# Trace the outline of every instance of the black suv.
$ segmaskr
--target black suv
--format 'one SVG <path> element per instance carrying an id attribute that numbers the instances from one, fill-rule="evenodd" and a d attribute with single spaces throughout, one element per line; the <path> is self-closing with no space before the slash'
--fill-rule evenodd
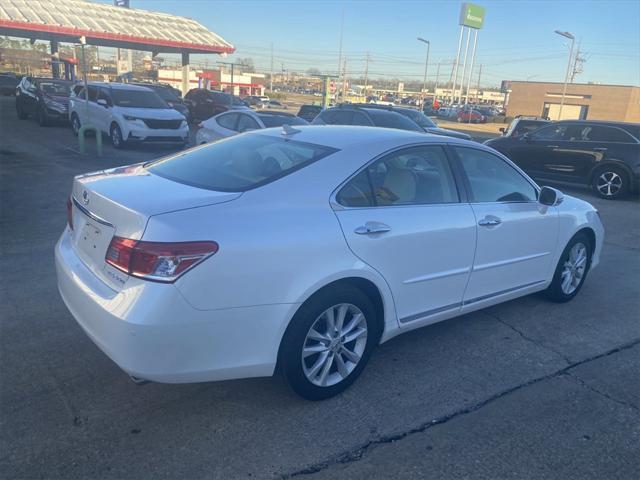
<path id="1" fill-rule="evenodd" d="M 224 92 L 205 89 L 192 89 L 184 96 L 184 102 L 187 106 L 189 110 L 191 120 L 196 121 L 200 121 L 208 119 L 218 114 L 229 110 L 233 108 L 248 108 L 246 104 L 239 99 L 230 94 Z"/>
<path id="2" fill-rule="evenodd" d="M 391 128 L 421 132 L 424 133 L 424 130 L 411 120 L 400 114 L 386 109 L 370 108 L 363 106 L 344 104 L 336 107 L 324 110 L 313 120 L 312 124 L 317 125 L 352 125 L 371 126 Z"/>
<path id="3" fill-rule="evenodd" d="M 493 139 L 486 144 L 506 155 L 520 167 L 533 177 L 542 180 L 584 184 L 591 186 L 597 194 L 603 198 L 612 199 L 621 197 L 630 192 L 638 189 L 640 182 L 640 124 L 618 122 L 577 120 L 566 120 L 552 123 L 518 137 L 508 136 Z"/>
<path id="4" fill-rule="evenodd" d="M 68 121 L 69 96 L 73 82 L 64 80 L 49 78 L 44 78 L 24 77 L 16 88 L 16 109 L 18 118 L 25 119 L 33 115 L 41 126 L 45 126 L 54 121 Z"/>
<path id="5" fill-rule="evenodd" d="M 507 129 L 501 127 L 499 130 L 504 137 L 512 137 L 516 138 L 550 123 L 550 120 L 543 118 L 537 117 L 517 116 L 509 125 Z M 490 145 L 496 139 L 491 139 L 484 142 L 486 145 Z"/>
<path id="6" fill-rule="evenodd" d="M 408 107 L 389 106 L 381 105 L 366 105 L 366 108 L 372 108 L 383 109 L 396 112 L 409 118 L 424 130 L 425 132 L 433 134 L 469 140 L 473 138 L 469 135 L 464 133 L 438 127 L 438 125 L 422 111 Z"/>
<path id="7" fill-rule="evenodd" d="M 130 84 L 149 88 L 158 94 L 167 104 L 170 107 L 182 114 L 189 122 L 190 116 L 189 108 L 185 105 L 183 100 L 181 97 L 181 92 L 175 88 L 167 84 L 144 82 L 131 82 Z"/>

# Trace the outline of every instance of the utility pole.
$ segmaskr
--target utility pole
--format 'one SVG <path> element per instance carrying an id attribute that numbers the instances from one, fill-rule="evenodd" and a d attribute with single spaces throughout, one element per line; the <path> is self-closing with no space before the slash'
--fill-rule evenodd
<path id="1" fill-rule="evenodd" d="M 434 95 L 434 102 L 437 98 L 437 92 L 439 77 L 439 73 L 440 69 L 441 61 L 438 61 L 437 66 L 436 76 L 435 80 Z"/>
<path id="2" fill-rule="evenodd" d="M 479 68 L 477 84 L 476 95 L 476 104 L 480 103 L 479 102 L 479 94 L 481 77 L 482 69 L 482 64 L 480 64 Z"/>
<path id="3" fill-rule="evenodd" d="M 430 47 L 430 41 L 424 39 L 418 36 L 417 40 L 419 41 L 427 44 L 427 52 L 425 64 L 425 68 L 423 80 L 422 96 L 422 105 L 424 106 L 426 91 L 426 86 L 427 76 L 428 66 Z"/>
<path id="4" fill-rule="evenodd" d="M 341 77 L 342 66 L 343 60 L 342 61 L 343 49 L 343 38 L 344 18 L 344 14 L 345 10 L 343 5 L 342 9 L 341 18 L 340 30 L 339 41 L 339 49 L 338 70 L 338 74 L 337 85 L 340 85 Z M 337 88 L 336 91 L 337 94 Z"/>
<path id="5" fill-rule="evenodd" d="M 579 42 L 576 54 L 575 54 L 573 66 L 570 78 L 570 83 L 573 83 L 576 75 L 583 73 L 584 69 L 584 64 L 588 59 L 585 54 L 581 49 L 581 43 Z"/>
<path id="6" fill-rule="evenodd" d="M 271 54 L 270 71 L 270 91 L 273 92 L 273 68 L 274 64 L 273 49 L 273 42 L 271 42 L 270 47 Z"/>
<path id="7" fill-rule="evenodd" d="M 343 61 L 344 68 L 343 69 L 343 75 L 342 80 L 343 78 L 342 89 L 342 97 L 343 103 L 346 96 L 347 84 L 347 70 L 346 72 L 347 64 L 347 60 L 346 55 Z"/>
<path id="8" fill-rule="evenodd" d="M 575 36 L 568 32 L 563 32 L 556 29 L 555 33 L 571 40 L 571 44 L 568 63 L 565 78 L 561 101 L 558 116 L 558 120 L 562 120 L 562 112 L 564 104 L 569 77 L 572 64 L 573 52 L 575 40 Z"/>
<path id="9" fill-rule="evenodd" d="M 236 65 L 232 62 L 216 62 L 221 65 L 226 65 L 230 66 L 231 80 L 231 95 L 235 95 L 234 74 L 234 65 Z M 222 84 L 222 76 L 220 79 L 220 83 Z"/>
<path id="10" fill-rule="evenodd" d="M 367 92 L 368 72 L 370 56 L 368 50 L 366 54 L 365 64 L 364 85 L 363 90 L 363 94 L 366 102 Z"/>

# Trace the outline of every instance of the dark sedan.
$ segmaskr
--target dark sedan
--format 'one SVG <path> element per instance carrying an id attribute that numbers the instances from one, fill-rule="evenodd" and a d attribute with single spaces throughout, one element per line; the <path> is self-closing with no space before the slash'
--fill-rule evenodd
<path id="1" fill-rule="evenodd" d="M 503 153 L 534 178 L 544 180 L 588 185 L 602 198 L 613 199 L 622 197 L 633 191 L 637 191 L 640 184 L 640 124 L 617 122 L 567 120 L 553 123 L 519 137 L 506 136 L 488 140 L 485 144 Z"/>

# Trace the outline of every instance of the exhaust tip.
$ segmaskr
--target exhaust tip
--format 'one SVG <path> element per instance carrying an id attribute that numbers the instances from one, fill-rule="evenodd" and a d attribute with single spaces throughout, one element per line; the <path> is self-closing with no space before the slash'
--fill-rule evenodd
<path id="1" fill-rule="evenodd" d="M 150 381 L 136 377 L 132 375 L 129 376 L 129 377 L 136 385 L 141 386 L 148 384 Z"/>

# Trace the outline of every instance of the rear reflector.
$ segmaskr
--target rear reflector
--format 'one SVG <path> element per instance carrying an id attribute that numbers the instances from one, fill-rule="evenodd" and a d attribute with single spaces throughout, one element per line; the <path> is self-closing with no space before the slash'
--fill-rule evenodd
<path id="1" fill-rule="evenodd" d="M 73 230 L 73 205 L 70 196 L 67 200 L 67 217 L 68 225 L 71 230 Z"/>
<path id="2" fill-rule="evenodd" d="M 184 242 L 175 243 L 153 242 L 140 241 L 114 236 L 106 253 L 105 262 L 130 275 L 141 278 L 164 282 L 173 282 L 182 274 L 218 251 L 219 247 L 217 243 L 212 241 Z"/>

